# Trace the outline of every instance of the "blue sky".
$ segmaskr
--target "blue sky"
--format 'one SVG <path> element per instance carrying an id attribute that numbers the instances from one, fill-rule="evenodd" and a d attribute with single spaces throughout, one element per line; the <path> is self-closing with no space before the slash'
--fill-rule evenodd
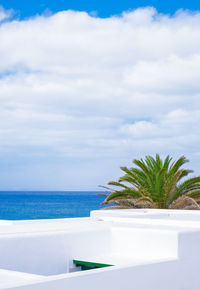
<path id="1" fill-rule="evenodd" d="M 89 1 L 75 0 L 59 1 L 61 0 L 53 1 L 41 1 L 37 0 L 33 1 L 8 0 L 0 1 L 1 5 L 8 9 L 13 8 L 21 18 L 28 17 L 32 16 L 38 13 L 41 14 L 47 9 L 48 9 L 54 13 L 63 10 L 71 9 L 84 11 L 91 12 L 97 12 L 98 17 L 108 17 L 112 15 L 119 14 L 123 11 L 140 7 L 151 6 L 155 7 L 159 12 L 164 13 L 174 14 L 178 9 L 187 9 L 195 11 L 200 9 L 200 5 L 199 1 L 193 0 L 189 1 L 181 0 L 171 1 L 173 0 L 165 1 L 161 1 L 157 0 L 149 1 L 139 0 L 135 1 L 131 0 L 117 1 L 113 0 Z"/>
<path id="2" fill-rule="evenodd" d="M 1 1 L 0 12 L 0 143 L 0 190 L 97 190 L 99 184 L 105 184 L 110 180 L 116 180 L 120 175 L 120 166 L 131 166 L 132 159 L 158 153 L 164 157 L 169 154 L 176 158 L 183 154 L 191 161 L 188 166 L 195 171 L 194 175 L 200 175 L 200 108 L 200 14 L 197 2 L 159 1 L 146 2 L 118 1 L 42 1 Z"/>

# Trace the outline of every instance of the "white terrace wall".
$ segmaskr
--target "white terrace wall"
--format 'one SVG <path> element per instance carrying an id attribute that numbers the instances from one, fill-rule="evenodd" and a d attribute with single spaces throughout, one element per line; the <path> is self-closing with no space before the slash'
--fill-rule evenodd
<path id="1" fill-rule="evenodd" d="M 170 261 L 172 262 L 167 262 L 122 268 L 112 267 L 107 268 L 88 271 L 85 271 L 81 273 L 73 273 L 66 275 L 60 275 L 60 277 L 51 278 L 51 281 L 40 283 L 33 285 L 29 285 L 18 287 L 11 288 L 14 290 L 95 290 L 124 290 L 122 289 L 131 290 L 146 290 L 150 289 L 157 290 L 181 290 L 188 289 L 193 290 L 197 290 L 200 288 L 184 288 L 184 272 L 181 278 L 178 268 L 178 261 Z M 179 281 L 182 279 L 183 283 Z"/>
<path id="2" fill-rule="evenodd" d="M 200 237 L 200 233 L 196 231 L 185 232 L 179 233 L 178 240 L 178 248 L 179 258 L 169 261 L 158 262 L 126 267 L 116 267 L 118 266 L 77 273 L 72 273 L 55 277 L 49 277 L 49 281 L 41 282 L 34 285 L 29 285 L 13 288 L 13 290 L 73 290 L 103 290 L 120 290 L 124 289 L 129 290 L 135 290 L 133 289 L 144 290 L 150 289 L 157 290 L 199 290 L 199 279 L 200 255 L 199 251 Z"/>
<path id="3" fill-rule="evenodd" d="M 68 272 L 71 265 L 70 264 L 74 257 L 81 256 L 84 252 L 84 255 L 96 255 L 97 250 L 98 252 L 107 254 L 110 250 L 110 229 L 98 230 L 63 233 L 41 234 L 26 234 L 15 236 L 0 237 L 0 268 L 41 275 L 54 275 Z"/>
<path id="4" fill-rule="evenodd" d="M 151 259 L 152 261 L 156 259 L 173 258 L 177 258 L 178 254 L 178 235 L 176 231 L 165 230 L 151 229 L 146 228 L 140 229 L 141 228 L 121 227 L 112 227 L 112 251 L 116 253 L 131 257 L 133 258 L 133 262 L 138 259 L 147 260 Z"/>
<path id="5" fill-rule="evenodd" d="M 132 258 L 133 263 L 139 259 L 153 259 L 173 258 L 177 257 L 177 233 L 173 231 L 166 231 L 150 229 L 140 229 L 116 227 L 109 229 L 109 228 L 93 230 L 63 233 L 41 234 L 27 234 L 12 236 L 5 236 L 0 238 L 0 268 L 40 275 L 55 275 L 69 272 L 69 269 L 73 267 L 72 261 L 74 258 L 85 259 L 95 256 L 106 256 L 110 254 L 118 254 L 127 257 Z"/>
<path id="6" fill-rule="evenodd" d="M 199 276 L 200 262 L 200 232 L 198 231 L 193 231 L 191 230 L 187 232 L 183 232 L 179 234 L 179 248 L 178 253 L 179 257 L 180 269 L 181 276 L 183 277 L 182 273 L 185 273 L 186 277 L 185 288 L 182 289 L 192 290 L 195 289 L 195 290 L 199 290 L 200 288 Z"/>
<path id="7" fill-rule="evenodd" d="M 122 218 L 146 219 L 162 219 L 171 220 L 192 221 L 199 221 L 200 219 L 200 211 L 192 210 L 188 211 L 180 210 L 169 210 L 163 209 L 165 210 L 149 209 L 135 209 L 131 210 L 122 210 L 118 211 L 114 210 L 95 210 L 90 212 L 90 215 L 93 220 L 104 219 L 105 217 L 110 218 L 112 219 L 113 217 Z"/>

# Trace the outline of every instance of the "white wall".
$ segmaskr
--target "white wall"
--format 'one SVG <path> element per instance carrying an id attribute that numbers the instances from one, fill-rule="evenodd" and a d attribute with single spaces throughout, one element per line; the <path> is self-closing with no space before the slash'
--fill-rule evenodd
<path id="1" fill-rule="evenodd" d="M 42 235 L 27 235 L 12 237 L 1 237 L 0 244 L 0 268 L 18 271 L 41 275 L 54 275 L 68 272 L 71 260 L 75 257 L 80 256 L 84 253 L 84 255 L 94 255 L 97 251 L 102 253 L 110 251 L 110 231 L 106 229 L 104 230 L 83 231 L 77 232 L 63 233 L 57 233 Z"/>
<path id="2" fill-rule="evenodd" d="M 200 219 L 200 211 L 192 210 L 188 211 L 184 210 L 169 210 L 163 209 L 165 210 L 151 209 L 130 209 L 128 210 L 95 210 L 90 212 L 90 217 L 94 220 L 104 219 L 105 217 L 110 218 L 116 217 L 120 218 L 124 218 L 145 219 L 161 219 L 172 220 L 193 221 L 199 221 Z"/>
<path id="3" fill-rule="evenodd" d="M 128 256 L 134 261 L 138 259 L 152 259 L 177 257 L 177 236 L 176 232 L 170 231 L 165 231 L 149 229 L 142 229 L 123 227 L 114 227 L 110 229 L 109 228 L 74 232 L 45 234 L 27 234 L 1 238 L 0 243 L 0 268 L 24 272 L 41 275 L 55 275 L 69 272 L 69 268 L 73 267 L 72 259 L 81 259 L 89 258 L 93 256 L 102 256 L 110 254 L 120 254 L 123 256 Z"/>
<path id="4" fill-rule="evenodd" d="M 29 285 L 18 287 L 13 288 L 13 290 L 95 290 L 124 290 L 122 289 L 131 290 L 153 290 L 184 290 L 185 288 L 180 287 L 180 273 L 178 273 L 178 262 L 172 262 L 168 262 L 153 264 L 139 266 L 133 267 L 115 269 L 111 267 L 102 269 L 92 270 L 81 273 L 84 275 L 77 275 L 77 273 L 69 274 L 68 273 L 68 277 L 61 277 L 51 281 L 43 283 L 39 283 L 34 285 Z M 198 288 L 192 288 L 189 290 L 198 290 Z"/>
<path id="5" fill-rule="evenodd" d="M 200 246 L 200 233 L 197 231 L 189 231 L 180 233 L 179 232 L 178 241 L 179 249 L 178 247 L 179 258 L 168 262 L 150 263 L 145 265 L 141 265 L 125 267 L 112 267 L 79 273 L 68 274 L 55 277 L 50 277 L 50 281 L 33 285 L 29 285 L 13 288 L 13 290 L 64 290 L 68 289 L 73 290 L 113 290 L 124 290 L 122 289 L 131 290 L 135 289 L 142 290 L 199 290 L 199 286 Z M 134 246 L 133 236 L 134 237 L 136 233 L 132 234 L 132 239 L 129 245 L 127 245 L 127 236 L 123 231 L 116 229 L 114 234 L 119 235 L 122 237 L 115 246 L 118 248 L 121 242 L 121 248 L 131 247 L 131 243 L 134 247 L 138 247 L 137 242 Z M 163 240 L 164 235 L 161 240 L 157 240 L 160 243 L 164 242 L 165 246 L 167 246 L 165 239 Z M 146 245 L 148 248 L 148 242 L 151 240 L 144 236 L 146 239 Z M 138 249 L 140 255 L 142 249 Z M 157 243 L 155 249 L 158 245 Z"/>
<path id="6" fill-rule="evenodd" d="M 129 257 L 133 257 L 133 259 L 152 259 L 152 260 L 160 258 L 164 258 L 177 257 L 178 251 L 178 237 L 177 232 L 173 231 L 165 230 L 157 230 L 145 228 L 141 229 L 140 228 L 116 227 L 112 227 L 112 250 L 117 253 L 121 253 L 124 255 L 128 255 Z"/>
<path id="7" fill-rule="evenodd" d="M 179 249 L 178 247 L 179 258 L 168 262 L 150 263 L 145 265 L 141 265 L 125 267 L 112 267 L 78 273 L 68 274 L 50 278 L 50 281 L 33 285 L 29 285 L 13 288 L 13 290 L 64 290 L 68 289 L 73 290 L 121 290 L 134 290 L 132 289 L 141 290 L 200 290 L 199 284 L 200 249 L 200 232 L 196 231 L 185 232 L 179 233 L 178 240 Z M 115 229 L 113 234 L 121 237 L 115 247 L 131 249 L 131 244 L 133 247 L 138 247 L 138 242 L 143 241 L 136 238 L 135 245 L 133 238 L 137 236 L 134 234 L 140 234 L 133 231 L 130 235 L 130 244 L 128 244 L 126 233 L 120 229 Z M 165 234 L 161 239 L 158 236 L 158 244 L 155 244 L 155 251 L 159 244 L 164 242 L 164 250 L 166 246 Z M 149 239 L 145 236 L 142 237 L 146 240 L 146 248 L 148 248 L 148 243 L 152 241 L 153 243 L 153 238 L 150 233 Z M 141 254 L 142 250 L 138 248 L 139 254 Z M 143 246 L 145 245 L 145 242 L 142 242 Z M 174 238 L 172 234 L 172 239 Z"/>

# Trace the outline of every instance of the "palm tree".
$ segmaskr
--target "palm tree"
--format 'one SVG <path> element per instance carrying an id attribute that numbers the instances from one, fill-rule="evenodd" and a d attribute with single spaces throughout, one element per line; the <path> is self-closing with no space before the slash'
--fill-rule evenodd
<path id="1" fill-rule="evenodd" d="M 110 193 L 102 204 L 116 204 L 115 208 L 142 208 L 142 207 L 166 209 L 200 209 L 200 176 L 187 179 L 181 182 L 182 179 L 192 172 L 191 170 L 181 168 L 188 160 L 183 156 L 173 162 L 171 157 L 167 156 L 163 161 L 157 153 L 155 159 L 151 156 L 146 156 L 144 160 L 142 159 L 138 160 L 136 159 L 132 161 L 137 167 L 132 168 L 122 167 L 120 169 L 126 173 L 117 181 L 111 181 L 107 183 L 120 189 L 116 189 L 102 186 Z"/>

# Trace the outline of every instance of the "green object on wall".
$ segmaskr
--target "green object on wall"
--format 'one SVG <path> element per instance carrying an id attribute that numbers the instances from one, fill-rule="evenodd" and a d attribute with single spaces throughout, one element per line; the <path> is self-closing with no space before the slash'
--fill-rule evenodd
<path id="1" fill-rule="evenodd" d="M 92 262 L 77 260 L 73 260 L 73 262 L 76 266 L 81 267 L 81 269 L 82 271 L 94 269 L 100 268 L 113 266 L 114 265 L 100 263 Z"/>

